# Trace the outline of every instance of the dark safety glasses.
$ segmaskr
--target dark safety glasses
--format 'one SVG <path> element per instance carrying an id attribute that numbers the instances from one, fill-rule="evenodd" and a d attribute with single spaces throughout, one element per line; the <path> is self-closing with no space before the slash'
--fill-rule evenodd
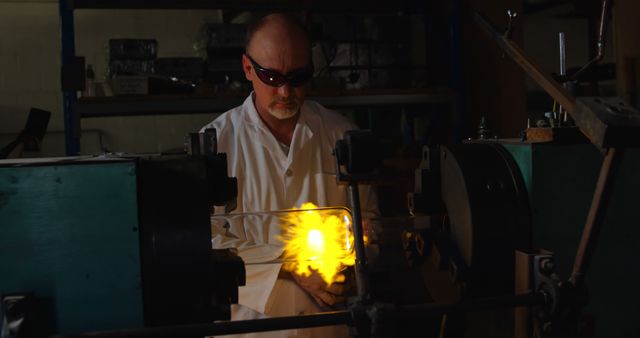
<path id="1" fill-rule="evenodd" d="M 278 87 L 282 86 L 286 83 L 293 87 L 299 87 L 304 85 L 313 77 L 313 67 L 311 63 L 307 67 L 291 71 L 286 74 L 282 74 L 276 71 L 265 68 L 261 66 L 249 55 L 245 54 L 252 64 L 256 74 L 261 81 L 267 85 L 274 87 Z"/>

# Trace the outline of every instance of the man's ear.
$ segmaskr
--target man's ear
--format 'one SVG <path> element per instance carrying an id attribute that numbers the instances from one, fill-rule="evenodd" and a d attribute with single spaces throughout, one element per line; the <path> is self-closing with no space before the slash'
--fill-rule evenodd
<path id="1" fill-rule="evenodd" d="M 247 80 L 252 82 L 252 74 L 251 69 L 252 71 L 253 66 L 246 54 L 243 54 L 242 57 L 242 66 L 245 76 Z"/>

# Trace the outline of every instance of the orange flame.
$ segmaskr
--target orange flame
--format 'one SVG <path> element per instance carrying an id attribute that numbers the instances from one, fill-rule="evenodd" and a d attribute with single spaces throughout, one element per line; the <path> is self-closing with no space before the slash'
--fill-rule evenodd
<path id="1" fill-rule="evenodd" d="M 344 276 L 338 273 L 348 266 L 353 266 L 355 262 L 355 253 L 353 249 L 353 235 L 351 231 L 351 220 L 350 215 L 346 210 L 337 214 L 333 208 L 331 214 L 319 209 L 312 203 L 305 203 L 299 208 L 305 210 L 288 213 L 282 226 L 282 234 L 280 238 L 284 243 L 284 258 L 286 262 L 283 266 L 285 270 L 293 272 L 299 275 L 307 276 L 311 274 L 313 270 L 317 271 L 326 283 L 330 285 L 335 282 L 343 282 Z"/>

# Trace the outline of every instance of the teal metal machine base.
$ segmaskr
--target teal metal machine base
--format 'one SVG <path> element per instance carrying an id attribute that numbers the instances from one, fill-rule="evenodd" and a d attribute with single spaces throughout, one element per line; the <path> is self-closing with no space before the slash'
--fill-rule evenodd
<path id="1" fill-rule="evenodd" d="M 592 144 L 566 145 L 501 141 L 515 159 L 523 175 L 530 199 L 533 225 L 533 248 L 552 250 L 559 275 L 565 279 L 569 277 L 590 206 L 603 157 Z M 636 337 L 640 331 L 640 325 L 636 319 L 640 317 L 640 308 L 637 303 L 640 298 L 640 269 L 636 260 L 640 230 L 637 212 L 640 208 L 638 193 L 640 186 L 640 151 L 636 149 L 627 149 L 624 154 L 610 203 L 607 209 L 605 221 L 591 266 L 586 277 L 590 301 L 584 313 L 595 316 L 596 337 Z"/>
<path id="2" fill-rule="evenodd" d="M 31 323 L 44 333 L 51 332 L 66 333 L 143 326 L 143 320 L 139 248 L 136 176 L 136 165 L 134 161 L 105 160 L 100 162 L 70 164 L 57 162 L 42 163 L 25 167 L 3 166 L 0 160 L 0 295 L 19 293 L 31 293 L 38 323 Z"/>
<path id="3" fill-rule="evenodd" d="M 56 333 L 62 335 L 110 330 L 140 329 L 163 326 L 197 324 L 230 319 L 230 305 L 238 300 L 238 286 L 244 284 L 244 264 L 239 257 L 228 250 L 212 250 L 210 217 L 213 205 L 225 205 L 236 200 L 236 180 L 227 176 L 226 155 L 207 155 L 118 158 L 101 157 L 30 160 L 20 162 L 0 161 L 0 296 L 7 321 L 18 324 L 23 317 L 22 327 L 33 332 L 28 337 L 46 337 Z"/>

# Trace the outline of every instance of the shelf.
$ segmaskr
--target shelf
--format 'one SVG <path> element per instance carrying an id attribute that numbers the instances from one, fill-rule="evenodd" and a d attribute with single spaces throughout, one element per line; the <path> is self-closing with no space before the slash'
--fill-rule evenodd
<path id="1" fill-rule="evenodd" d="M 316 101 L 327 107 L 332 108 L 385 105 L 420 104 L 449 102 L 455 97 L 451 90 L 443 88 L 434 88 L 431 89 L 390 90 L 392 89 L 376 90 L 350 91 L 338 93 L 316 92 L 309 93 L 308 98 Z"/>
<path id="2" fill-rule="evenodd" d="M 215 96 L 196 96 L 178 95 L 102 97 L 88 98 L 82 98 L 72 104 L 72 110 L 82 118 L 128 116 L 161 115 L 196 114 L 205 113 L 220 113 L 242 104 L 248 93 L 237 93 Z M 336 108 L 383 105 L 412 104 L 419 104 L 445 102 L 451 101 L 454 96 L 450 90 L 444 89 L 425 89 L 421 90 L 377 90 L 334 92 L 310 92 L 306 98 L 316 101 L 329 108 Z"/>
<path id="3" fill-rule="evenodd" d="M 222 112 L 239 105 L 243 102 L 246 96 L 228 96 L 212 97 L 190 96 L 123 96 L 119 97 L 89 98 L 82 98 L 72 104 L 72 110 L 82 118 L 126 116 L 165 115 L 192 114 Z"/>
<path id="4" fill-rule="evenodd" d="M 123 9 L 140 10 L 150 9 L 165 10 L 222 10 L 223 22 L 230 22 L 230 19 L 242 12 L 305 12 L 305 17 L 315 13 L 345 16 L 352 19 L 360 15 L 372 14 L 385 17 L 394 17 L 400 15 L 427 15 L 433 7 L 432 2 L 421 0 L 403 0 L 399 1 L 377 0 L 355 0 L 351 1 L 333 0 L 318 1 L 308 0 L 275 0 L 271 1 L 257 0 L 126 0 L 59 0 L 59 6 L 61 33 L 61 61 L 63 68 L 67 69 L 76 65 L 76 49 L 75 42 L 74 13 L 79 10 Z M 242 104 L 248 93 L 235 93 L 235 95 L 160 95 L 117 97 L 99 97 L 77 99 L 75 90 L 64 90 L 63 101 L 66 154 L 71 155 L 78 154 L 80 149 L 79 127 L 83 118 L 194 114 L 217 113 L 222 112 Z M 451 91 L 431 90 L 395 90 L 322 93 L 317 92 L 311 93 L 307 96 L 330 108 L 359 107 L 386 105 L 422 104 L 441 102 L 453 102 L 455 98 Z M 397 68 L 393 64 L 375 68 Z M 376 41 L 380 43 L 395 43 L 392 41 Z M 420 66 L 411 69 L 424 67 Z"/>
<path id="5" fill-rule="evenodd" d="M 408 0 L 397 2 L 381 0 L 358 0 L 346 1 L 336 0 L 314 1 L 286 0 L 267 1 L 259 0 L 184 0 L 180 1 L 172 0 L 156 0 L 152 1 L 146 0 L 60 0 L 67 1 L 67 6 L 71 9 L 209 9 L 232 10 L 273 11 L 277 10 L 288 11 L 303 11 L 330 12 L 356 12 L 360 13 L 373 12 L 386 12 L 390 14 L 400 11 L 414 12 L 426 9 L 427 5 L 425 1 L 413 0 Z"/>

